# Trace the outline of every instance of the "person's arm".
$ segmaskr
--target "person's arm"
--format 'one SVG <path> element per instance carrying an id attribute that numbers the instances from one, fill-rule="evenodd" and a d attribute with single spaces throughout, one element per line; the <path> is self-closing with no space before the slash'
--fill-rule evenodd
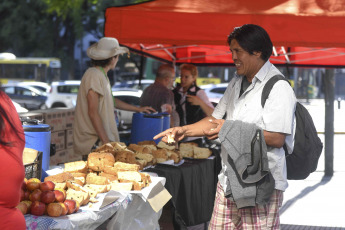
<path id="1" fill-rule="evenodd" d="M 286 134 L 282 133 L 275 132 L 271 132 L 264 130 L 264 136 L 266 144 L 266 145 L 271 146 L 276 148 L 280 148 L 284 146 Z"/>
<path id="2" fill-rule="evenodd" d="M 138 112 L 143 112 L 147 113 L 156 112 L 156 110 L 151 107 L 147 106 L 141 107 L 137 107 L 135 106 L 122 101 L 119 99 L 115 98 L 115 104 L 117 109 L 125 110 L 129 111 Z"/>
<path id="3" fill-rule="evenodd" d="M 91 88 L 88 92 L 87 96 L 88 106 L 88 114 L 92 123 L 93 127 L 95 128 L 96 132 L 103 144 L 107 143 L 110 141 L 106 133 L 100 116 L 98 112 L 99 98 L 99 94 L 94 91 Z"/>
<path id="4" fill-rule="evenodd" d="M 217 126 L 208 120 L 215 119 L 212 117 L 207 117 L 193 124 L 188 125 L 180 127 L 176 127 L 168 129 L 165 131 L 155 136 L 154 139 L 157 139 L 163 136 L 162 141 L 166 142 L 168 141 L 167 139 L 168 135 L 172 136 L 173 137 L 175 141 L 179 141 L 186 137 L 200 136 L 204 136 L 206 130 L 210 130 L 216 128 L 216 127 Z"/>
<path id="5" fill-rule="evenodd" d="M 189 95 L 187 95 L 187 101 L 191 103 L 193 105 L 199 105 L 203 111 L 207 116 L 211 116 L 214 110 L 214 109 L 215 108 L 211 107 L 205 103 L 202 99 L 197 96 Z"/>

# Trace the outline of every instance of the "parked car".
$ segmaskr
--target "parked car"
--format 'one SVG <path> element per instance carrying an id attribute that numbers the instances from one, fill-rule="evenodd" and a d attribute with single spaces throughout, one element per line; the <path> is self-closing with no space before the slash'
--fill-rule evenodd
<path id="1" fill-rule="evenodd" d="M 20 82 L 16 85 L 25 86 L 30 86 L 35 88 L 43 92 L 49 93 L 47 92 L 49 92 L 51 88 L 49 84 L 44 82 L 25 81 L 21 82 Z"/>
<path id="2" fill-rule="evenodd" d="M 139 80 L 129 81 L 118 82 L 114 84 L 113 88 L 112 86 L 113 91 L 118 90 L 116 89 L 127 88 L 131 88 L 136 89 L 143 90 L 149 86 L 150 85 L 154 83 L 154 80 L 150 79 L 143 79 L 141 80 L 141 84 L 139 87 Z"/>
<path id="3" fill-rule="evenodd" d="M 137 106 L 139 107 L 140 103 L 140 98 L 142 94 L 142 92 L 144 91 L 135 89 L 123 88 L 123 90 L 119 89 L 116 89 L 118 90 L 112 92 L 113 96 L 116 98 L 120 99 L 120 100 L 132 105 Z M 122 125 L 125 129 L 127 125 L 127 129 L 131 127 L 132 121 L 132 117 L 134 112 L 122 110 L 117 110 L 117 114 L 119 121 L 121 127 Z"/>
<path id="4" fill-rule="evenodd" d="M 208 97 L 211 102 L 215 105 L 216 105 L 220 102 L 219 101 L 223 96 L 226 89 L 228 85 L 228 83 L 221 83 L 219 84 L 215 84 L 201 85 L 200 88 L 204 90 Z"/>
<path id="5" fill-rule="evenodd" d="M 29 111 L 27 109 L 23 107 L 19 104 L 12 100 L 13 105 L 14 105 L 17 112 L 18 113 L 24 113 Z"/>
<path id="6" fill-rule="evenodd" d="M 47 97 L 46 93 L 43 92 L 33 87 L 28 86 L 10 85 L 8 84 L 1 87 L 2 89 L 12 100 L 13 101 L 17 103 L 21 106 L 28 110 L 44 109 L 48 108 L 46 106 Z"/>
<path id="7" fill-rule="evenodd" d="M 46 102 L 47 107 L 50 108 L 62 107 L 73 108 L 76 106 L 77 96 L 79 89 L 79 88 L 81 81 L 58 81 L 56 82 L 52 82 L 51 87 L 51 88 L 48 94 L 47 93 L 48 98 Z"/>

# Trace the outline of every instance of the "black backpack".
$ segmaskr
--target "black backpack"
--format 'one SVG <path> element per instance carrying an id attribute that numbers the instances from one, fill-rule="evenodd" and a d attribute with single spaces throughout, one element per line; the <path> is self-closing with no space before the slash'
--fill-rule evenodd
<path id="1" fill-rule="evenodd" d="M 290 154 L 288 153 L 286 145 L 284 143 L 284 148 L 286 157 L 287 169 L 287 179 L 294 180 L 298 180 L 308 178 L 309 174 L 315 171 L 317 167 L 319 157 L 320 157 L 323 147 L 323 145 L 318 135 L 311 116 L 306 108 L 301 104 L 297 101 L 295 114 L 296 120 L 296 128 L 295 132 L 293 152 Z M 280 80 L 284 80 L 291 84 L 286 78 L 280 75 L 276 75 L 269 79 L 265 85 L 262 93 L 261 102 L 263 108 L 272 88 L 276 82 Z"/>

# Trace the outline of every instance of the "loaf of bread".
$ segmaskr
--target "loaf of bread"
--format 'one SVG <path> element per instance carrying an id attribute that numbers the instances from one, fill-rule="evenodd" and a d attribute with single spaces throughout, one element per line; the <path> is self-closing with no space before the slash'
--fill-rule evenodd
<path id="1" fill-rule="evenodd" d="M 116 162 L 115 161 L 114 166 L 118 171 L 139 171 L 139 168 L 137 164 L 132 164 L 120 162 Z"/>
<path id="2" fill-rule="evenodd" d="M 168 158 L 170 160 L 174 160 L 174 162 L 175 164 L 180 162 L 181 158 L 178 152 L 173 151 L 169 150 L 167 150 Z"/>
<path id="3" fill-rule="evenodd" d="M 142 177 L 140 173 L 135 171 L 120 171 L 122 172 L 118 172 L 118 179 L 120 182 L 123 181 L 133 181 L 140 182 L 142 181 Z"/>
<path id="4" fill-rule="evenodd" d="M 76 181 L 68 180 L 66 183 L 67 188 L 70 188 L 74 190 L 79 191 L 83 190 L 83 185 L 81 185 L 75 182 Z"/>
<path id="5" fill-rule="evenodd" d="M 53 189 L 58 190 L 62 190 L 60 189 L 64 190 L 68 188 L 67 187 L 66 182 L 58 183 L 59 182 L 54 182 L 55 184 L 55 188 Z"/>
<path id="6" fill-rule="evenodd" d="M 194 150 L 193 147 L 197 147 L 198 145 L 195 143 L 190 142 L 188 143 L 181 143 L 179 147 L 179 150 L 182 156 L 182 157 L 186 157 L 193 158 L 194 154 Z"/>
<path id="7" fill-rule="evenodd" d="M 115 152 L 120 151 L 128 149 L 127 148 L 126 144 L 122 142 L 110 142 L 111 146 L 112 145 Z"/>
<path id="8" fill-rule="evenodd" d="M 147 154 L 139 153 L 135 155 L 135 158 L 138 160 L 145 160 L 147 163 L 147 165 L 155 165 L 156 163 L 156 161 L 153 155 L 149 154 Z"/>
<path id="9" fill-rule="evenodd" d="M 128 146 L 128 150 L 129 149 L 135 152 L 136 153 L 151 153 L 151 150 L 148 148 L 147 147 L 135 144 L 131 144 Z"/>
<path id="10" fill-rule="evenodd" d="M 118 162 L 118 161 L 126 163 L 135 164 L 136 162 L 134 153 L 125 150 L 123 151 L 116 152 L 115 157 L 115 161 Z"/>
<path id="11" fill-rule="evenodd" d="M 158 148 L 162 148 L 170 150 L 174 150 L 175 149 L 175 145 L 169 145 L 162 141 L 160 141 L 157 145 Z"/>
<path id="12" fill-rule="evenodd" d="M 110 190 L 119 191 L 131 191 L 133 188 L 133 182 L 130 182 L 122 183 L 115 181 L 117 182 L 112 182 L 110 185 Z"/>
<path id="13" fill-rule="evenodd" d="M 51 181 L 55 183 L 59 183 L 66 182 L 68 180 L 74 180 L 74 178 L 72 174 L 68 172 L 64 172 L 62 173 L 61 173 L 54 175 L 46 177 L 45 177 L 44 181 Z"/>
<path id="14" fill-rule="evenodd" d="M 95 149 L 94 152 L 107 152 L 111 153 L 114 152 L 114 147 L 109 143 L 107 143 Z"/>
<path id="15" fill-rule="evenodd" d="M 86 178 L 86 184 L 93 184 L 104 185 L 109 184 L 109 180 L 107 178 L 102 176 L 98 176 L 97 174 L 93 173 L 89 173 Z"/>
<path id="16" fill-rule="evenodd" d="M 107 185 L 100 185 L 88 184 L 84 186 L 84 189 L 86 189 L 90 195 L 91 198 L 95 198 L 99 193 L 104 193 L 109 191 Z"/>
<path id="17" fill-rule="evenodd" d="M 157 150 L 157 149 L 156 145 L 142 145 L 142 146 L 147 148 L 151 150 L 151 152 Z"/>
<path id="18" fill-rule="evenodd" d="M 66 172 L 70 172 L 70 173 L 74 172 L 85 173 L 87 172 L 88 166 L 86 161 L 76 161 L 72 162 L 64 163 L 64 171 Z"/>
<path id="19" fill-rule="evenodd" d="M 106 166 L 104 169 L 104 173 L 110 174 L 117 177 L 117 175 L 118 169 L 112 166 Z"/>
<path id="20" fill-rule="evenodd" d="M 77 191 L 73 189 L 69 188 L 66 192 L 66 199 L 70 199 L 75 200 L 79 202 L 80 206 L 85 205 L 89 202 L 90 197 L 89 193 L 81 190 L 79 191 Z"/>
<path id="21" fill-rule="evenodd" d="M 168 160 L 168 156 L 167 149 L 160 149 L 153 151 L 152 154 L 157 160 L 157 163 L 159 163 L 161 162 L 158 162 L 158 158 L 163 159 L 165 160 L 163 161 L 167 161 Z"/>
<path id="22" fill-rule="evenodd" d="M 136 159 L 136 163 L 139 167 L 139 170 L 143 170 L 147 165 L 147 161 L 142 159 Z"/>
<path id="23" fill-rule="evenodd" d="M 111 182 L 115 180 L 117 180 L 117 172 L 116 175 L 111 174 L 103 172 L 102 172 L 98 175 L 104 177 L 105 177 Z"/>
<path id="24" fill-rule="evenodd" d="M 114 162 L 115 164 L 115 159 L 113 155 L 110 153 L 101 153 L 93 152 L 88 155 L 88 167 L 94 171 L 100 172 L 98 171 L 104 171 L 104 167 L 107 166 L 113 166 Z"/>
<path id="25" fill-rule="evenodd" d="M 204 148 L 193 146 L 194 155 L 192 156 L 196 159 L 206 159 L 211 156 L 212 152 L 210 149 L 206 148 Z"/>

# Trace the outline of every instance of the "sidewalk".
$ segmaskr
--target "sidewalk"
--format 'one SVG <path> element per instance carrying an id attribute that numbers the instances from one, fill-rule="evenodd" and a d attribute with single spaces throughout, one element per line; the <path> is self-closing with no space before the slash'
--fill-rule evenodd
<path id="1" fill-rule="evenodd" d="M 284 194 L 284 201 L 280 211 L 281 215 L 281 230 L 294 229 L 345 229 L 345 171 L 341 172 L 335 172 L 333 177 L 324 177 L 324 172 L 316 172 L 310 175 L 307 179 L 300 181 L 289 181 L 289 187 Z M 320 226 L 326 227 L 328 228 L 320 228 Z"/>
<path id="2" fill-rule="evenodd" d="M 318 229 L 345 229 L 345 151 L 344 147 L 345 139 L 345 135 L 340 134 L 334 135 L 334 159 L 333 161 L 334 173 L 333 177 L 324 177 L 325 160 L 324 151 L 321 154 L 316 172 L 312 173 L 307 179 L 299 181 L 289 181 L 289 186 L 284 194 L 284 201 L 280 211 L 281 215 L 281 230 Z M 325 109 L 324 100 L 311 100 L 310 103 L 302 103 L 309 111 L 312 116 L 318 132 L 324 132 L 325 116 Z M 334 110 L 334 126 L 335 132 L 345 132 L 345 105 L 341 104 L 341 109 L 338 109 L 335 103 Z M 318 134 L 322 141 L 324 144 L 324 134 Z"/>

